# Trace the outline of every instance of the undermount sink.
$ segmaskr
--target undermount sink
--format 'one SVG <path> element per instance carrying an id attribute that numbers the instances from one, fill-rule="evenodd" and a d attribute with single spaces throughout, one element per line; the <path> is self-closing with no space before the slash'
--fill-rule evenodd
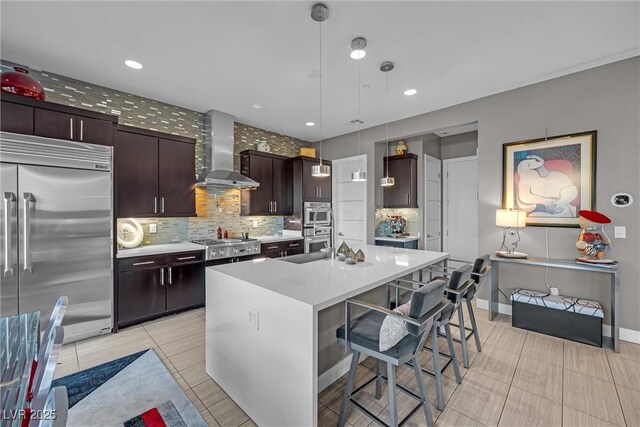
<path id="1" fill-rule="evenodd" d="M 309 253 L 288 256 L 280 258 L 280 260 L 293 263 L 299 264 L 303 264 L 330 258 L 331 255 L 330 252 L 313 252 Z"/>

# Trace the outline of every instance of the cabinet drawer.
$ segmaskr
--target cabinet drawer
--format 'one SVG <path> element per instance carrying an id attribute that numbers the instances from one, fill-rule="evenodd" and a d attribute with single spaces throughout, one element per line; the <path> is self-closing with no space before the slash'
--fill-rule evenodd
<path id="1" fill-rule="evenodd" d="M 289 250 L 300 248 L 304 248 L 304 240 L 302 239 L 298 240 L 285 242 L 286 243 L 285 250 Z"/>
<path id="2" fill-rule="evenodd" d="M 286 249 L 286 244 L 288 244 L 288 242 L 273 242 L 271 243 L 262 243 L 261 246 L 261 253 L 264 254 L 272 252 L 278 252 Z"/>
<path id="3" fill-rule="evenodd" d="M 166 265 L 166 255 L 153 255 L 149 256 L 137 257 L 118 259 L 118 272 L 143 269 L 148 268 L 157 268 L 162 267 Z"/>
<path id="4" fill-rule="evenodd" d="M 2 131 L 12 132 L 16 133 L 32 135 L 34 131 L 34 112 L 32 107 L 1 101 L 0 117 L 2 119 L 0 123 Z"/>
<path id="5" fill-rule="evenodd" d="M 192 263 L 201 262 L 204 260 L 204 250 L 194 251 L 188 252 L 167 254 L 166 259 L 167 265 L 175 265 Z"/>

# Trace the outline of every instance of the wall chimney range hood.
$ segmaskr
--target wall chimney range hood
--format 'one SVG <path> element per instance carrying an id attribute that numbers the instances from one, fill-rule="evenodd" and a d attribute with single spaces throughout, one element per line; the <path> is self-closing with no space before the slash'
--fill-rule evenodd
<path id="1" fill-rule="evenodd" d="M 229 114 L 214 110 L 209 110 L 205 115 L 205 151 L 207 151 L 207 172 L 199 175 L 196 186 L 207 186 L 227 188 L 254 189 L 260 186 L 259 183 L 235 171 L 233 158 L 234 152 L 234 117 Z"/>

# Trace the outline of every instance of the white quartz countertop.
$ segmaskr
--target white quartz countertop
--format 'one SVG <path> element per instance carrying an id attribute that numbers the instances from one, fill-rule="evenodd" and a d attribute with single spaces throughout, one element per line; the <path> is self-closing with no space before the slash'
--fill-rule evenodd
<path id="1" fill-rule="evenodd" d="M 269 243 L 278 242 L 289 241 L 300 240 L 304 238 L 301 236 L 284 236 L 278 235 L 276 236 L 259 236 L 253 237 L 263 243 Z"/>
<path id="2" fill-rule="evenodd" d="M 386 241 L 393 241 L 402 242 L 404 243 L 412 241 L 419 240 L 419 236 L 406 236 L 397 238 L 393 237 L 375 237 L 375 240 Z"/>
<path id="3" fill-rule="evenodd" d="M 204 246 L 198 244 L 187 242 L 182 242 L 180 243 L 176 243 L 152 245 L 128 249 L 122 249 L 117 251 L 117 258 L 125 258 L 150 255 L 181 252 L 191 251 L 204 250 Z"/>
<path id="4" fill-rule="evenodd" d="M 276 259 L 264 258 L 212 267 L 207 267 L 221 273 L 313 306 L 317 311 L 425 267 L 448 257 L 448 253 L 378 246 L 366 245 L 355 249 L 362 249 L 366 257 L 365 262 L 349 265 L 334 259 L 324 259 L 304 264 L 296 264 Z"/>

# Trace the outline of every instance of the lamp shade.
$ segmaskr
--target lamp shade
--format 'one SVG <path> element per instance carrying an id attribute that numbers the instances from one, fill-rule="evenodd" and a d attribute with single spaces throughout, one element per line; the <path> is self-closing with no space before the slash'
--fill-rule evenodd
<path id="1" fill-rule="evenodd" d="M 330 176 L 330 166 L 325 164 L 321 164 L 313 165 L 312 168 L 312 176 L 317 177 L 326 177 Z"/>
<path id="2" fill-rule="evenodd" d="M 521 210 L 505 209 L 496 209 L 496 226 L 515 228 L 521 228 L 526 226 L 526 212 Z"/>

